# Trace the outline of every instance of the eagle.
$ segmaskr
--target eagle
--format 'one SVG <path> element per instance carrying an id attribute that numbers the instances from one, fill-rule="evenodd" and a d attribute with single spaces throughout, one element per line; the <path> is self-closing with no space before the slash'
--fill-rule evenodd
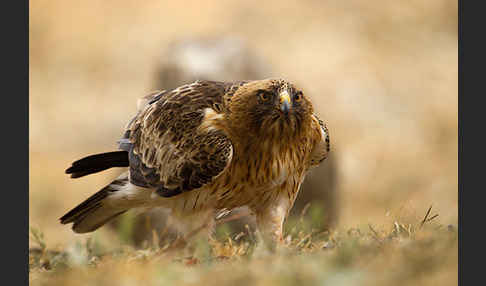
<path id="1" fill-rule="evenodd" d="M 294 202 L 307 172 L 324 161 L 330 150 L 329 134 L 326 125 L 315 113 L 310 99 L 294 84 L 282 79 L 266 79 L 260 80 L 231 82 L 199 81 L 173 89 L 153 92 L 139 100 L 137 113 L 126 126 L 122 138 L 117 142 L 120 150 L 88 156 L 74 162 L 66 171 L 74 179 L 115 167 L 123 167 L 127 170 L 113 181 L 60 218 L 62 224 L 73 223 L 72 228 L 75 233 L 86 233 L 94 231 L 115 217 L 131 209 L 146 210 L 159 207 L 168 210 L 182 233 L 194 232 L 194 227 L 202 223 L 207 226 L 213 226 L 217 215 L 242 207 L 248 208 L 255 217 L 259 233 L 267 245 L 273 246 L 282 241 L 283 224 Z"/>

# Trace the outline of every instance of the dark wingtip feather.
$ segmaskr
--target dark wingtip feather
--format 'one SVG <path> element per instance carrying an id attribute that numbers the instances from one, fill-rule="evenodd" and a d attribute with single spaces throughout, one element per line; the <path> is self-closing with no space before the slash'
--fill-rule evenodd
<path id="1" fill-rule="evenodd" d="M 126 172 L 124 175 L 119 177 L 108 185 L 88 198 L 59 218 L 61 224 L 66 224 L 73 223 L 72 230 L 77 233 L 84 233 L 91 232 L 100 227 L 113 218 L 123 213 L 130 208 L 111 203 L 106 203 L 106 199 L 113 193 L 119 191 L 121 186 L 128 184 L 128 175 Z"/>
<path id="2" fill-rule="evenodd" d="M 114 167 L 125 167 L 129 166 L 128 152 L 124 151 L 113 151 L 115 152 L 110 152 L 92 155 L 83 158 L 73 162 L 71 166 L 65 170 L 65 174 L 71 174 L 71 178 L 77 178 L 94 173 L 95 173 Z"/>
<path id="3" fill-rule="evenodd" d="M 105 188 L 94 194 L 73 209 L 71 210 L 59 219 L 61 223 L 61 224 L 65 224 L 73 222 L 78 218 L 79 218 L 84 214 L 89 212 L 89 210 L 98 205 L 102 200 L 108 196 L 108 191 L 106 186 Z"/>

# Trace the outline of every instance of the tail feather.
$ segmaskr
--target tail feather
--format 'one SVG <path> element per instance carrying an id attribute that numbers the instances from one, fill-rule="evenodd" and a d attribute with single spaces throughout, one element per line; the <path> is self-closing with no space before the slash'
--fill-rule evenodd
<path id="1" fill-rule="evenodd" d="M 127 173 L 121 176 L 74 208 L 60 218 L 60 222 L 63 224 L 73 223 L 72 230 L 77 233 L 85 233 L 94 231 L 112 219 L 133 207 L 137 207 L 137 201 L 131 200 L 127 200 L 127 197 L 122 193 L 127 192 L 131 192 L 126 188 L 132 186 L 128 181 Z"/>
<path id="2" fill-rule="evenodd" d="M 72 163 L 72 166 L 65 171 L 67 174 L 71 174 L 71 178 L 77 178 L 85 176 L 90 174 L 95 173 L 114 167 L 128 167 L 129 165 L 128 152 L 124 151 L 113 151 L 115 152 L 110 152 L 92 155 L 83 158 Z"/>

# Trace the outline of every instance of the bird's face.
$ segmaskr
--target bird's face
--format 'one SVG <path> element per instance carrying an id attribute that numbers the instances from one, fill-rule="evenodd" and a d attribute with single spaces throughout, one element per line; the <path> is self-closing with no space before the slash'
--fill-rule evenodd
<path id="1" fill-rule="evenodd" d="M 304 96 L 303 91 L 287 81 L 282 80 L 268 79 L 269 80 L 254 81 L 246 83 L 237 90 L 232 99 L 231 108 L 233 115 L 244 119 L 237 122 L 246 122 L 248 125 L 245 129 L 259 136 L 273 136 L 278 135 L 283 136 L 287 135 L 292 136 L 301 131 L 303 125 L 309 120 L 313 110 L 311 102 Z"/>

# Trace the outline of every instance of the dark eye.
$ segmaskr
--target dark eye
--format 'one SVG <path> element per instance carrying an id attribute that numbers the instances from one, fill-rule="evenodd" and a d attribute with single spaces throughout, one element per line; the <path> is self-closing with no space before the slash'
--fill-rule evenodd
<path id="1" fill-rule="evenodd" d="M 295 102 L 299 102 L 301 101 L 303 96 L 302 92 L 298 91 L 300 92 L 297 92 L 294 96 L 294 100 Z"/>
<path id="2" fill-rule="evenodd" d="M 257 92 L 259 98 L 263 101 L 268 101 L 270 98 L 270 94 L 268 92 L 261 90 L 259 90 L 258 93 Z"/>

